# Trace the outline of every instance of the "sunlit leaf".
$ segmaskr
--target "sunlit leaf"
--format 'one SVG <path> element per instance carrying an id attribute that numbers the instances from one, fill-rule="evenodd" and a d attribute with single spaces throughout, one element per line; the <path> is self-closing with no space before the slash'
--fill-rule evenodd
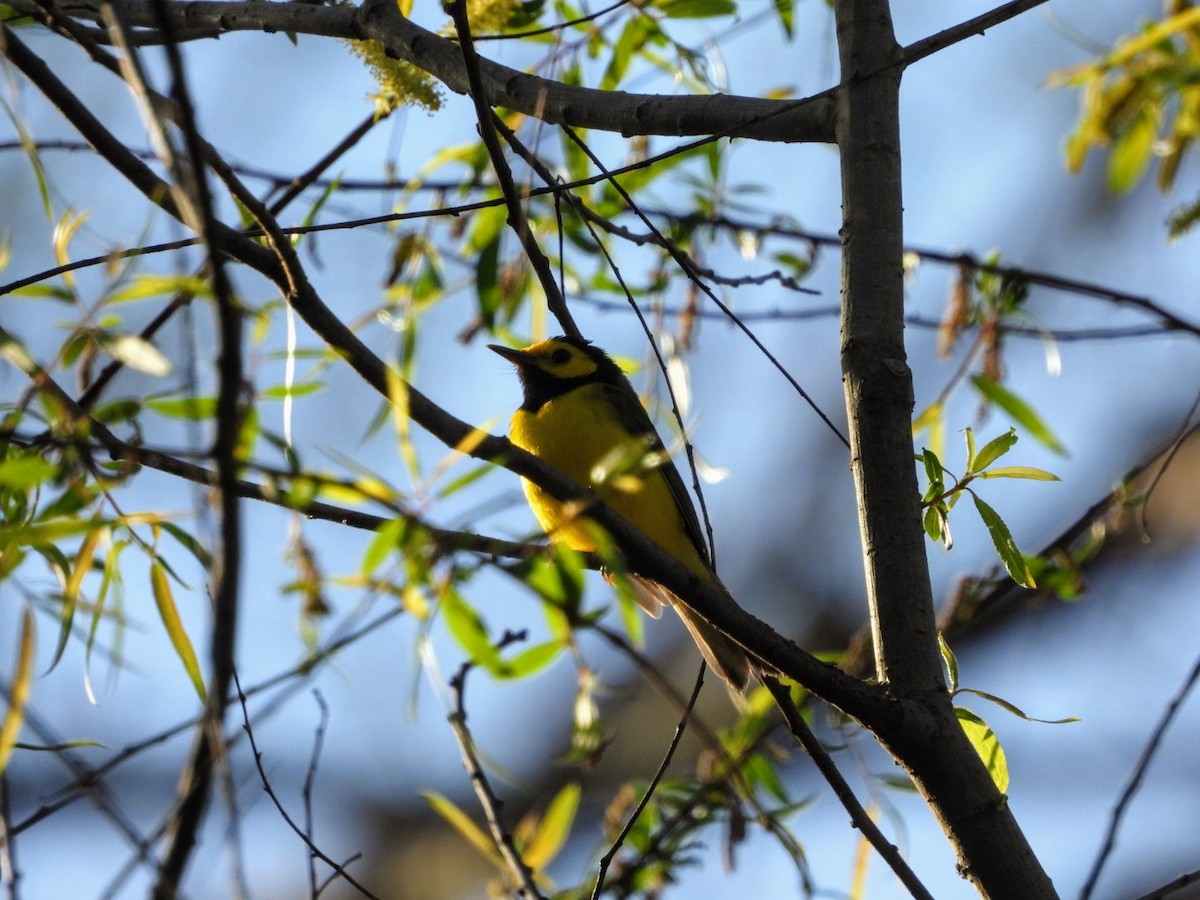
<path id="1" fill-rule="evenodd" d="M 9 691 L 9 706 L 0 729 L 0 774 L 5 770 L 23 723 L 25 707 L 31 694 L 35 645 L 35 622 L 31 609 L 27 606 L 23 613 L 16 662 Z"/>
<path id="2" fill-rule="evenodd" d="M 1036 587 L 1032 574 L 1026 561 L 1016 545 L 1006 524 L 992 507 L 976 496 L 971 495 L 977 510 L 986 527 L 1001 560 L 1013 581 L 1020 585 L 1031 589 Z"/>
<path id="3" fill-rule="evenodd" d="M 991 440 L 978 451 L 968 469 L 973 473 L 980 473 L 988 467 L 994 461 L 1005 454 L 1016 444 L 1018 437 L 1014 429 L 1009 429 L 1009 431 Z M 967 437 L 969 450 L 972 443 L 971 437 Z"/>
<path id="4" fill-rule="evenodd" d="M 462 810 L 449 799 L 437 792 L 427 791 L 421 794 L 433 811 L 449 824 L 477 850 L 483 857 L 502 870 L 505 868 L 505 864 L 491 836 L 482 829 Z"/>
<path id="5" fill-rule="evenodd" d="M 525 862 L 535 872 L 542 870 L 556 857 L 565 843 L 571 829 L 580 803 L 581 793 L 580 785 L 575 781 L 564 786 L 551 801 L 540 821 L 534 835 L 522 855 Z"/>
<path id="6" fill-rule="evenodd" d="M 938 632 L 938 643 L 940 652 L 947 670 L 948 686 L 949 690 L 953 692 L 957 690 L 959 681 L 959 669 L 956 657 L 945 640 L 941 632 Z"/>
<path id="7" fill-rule="evenodd" d="M 212 418 L 216 412 L 217 401 L 215 397 L 206 396 L 169 399 L 152 399 L 146 401 L 146 406 L 161 415 L 172 418 L 196 421 Z"/>
<path id="8" fill-rule="evenodd" d="M 156 560 L 152 563 L 150 572 L 152 592 L 162 621 L 177 655 L 184 667 L 198 695 L 203 702 L 206 698 L 206 690 L 196 655 L 178 612 L 165 568 L 160 561 Z"/>
<path id="9" fill-rule="evenodd" d="M 984 472 L 977 473 L 977 477 L 984 478 L 1010 478 L 1043 481 L 1057 481 L 1061 480 L 1057 475 L 1035 467 L 1021 466 L 998 467 Z"/>
<path id="10" fill-rule="evenodd" d="M 988 692 L 969 688 L 960 688 L 958 692 L 973 694 L 998 705 L 1019 718 L 1029 721 L 1042 724 L 1068 724 L 1080 721 L 1079 717 L 1069 717 L 1052 720 L 1041 719 L 1030 716 L 1014 704 Z"/>
<path id="11" fill-rule="evenodd" d="M 990 774 L 998 790 L 1002 793 L 1006 792 L 1009 784 L 1009 775 L 1005 753 L 995 734 L 985 722 L 970 710 L 956 707 L 955 712 L 963 731 L 974 748 Z"/>
<path id="12" fill-rule="evenodd" d="M 999 384 L 983 376 L 973 376 L 971 382 L 983 396 L 1008 414 L 1037 440 L 1049 449 L 1061 455 L 1066 455 L 1065 448 L 1053 432 L 1026 402 Z"/>
<path id="13" fill-rule="evenodd" d="M 175 275 L 139 274 L 133 277 L 129 283 L 107 296 L 108 303 L 120 303 L 178 294 L 190 297 L 203 296 L 211 296 L 211 287 L 208 281 L 197 276 L 179 274 Z"/>
<path id="14" fill-rule="evenodd" d="M 1121 193 L 1133 187 L 1141 178 L 1150 162 L 1157 132 L 1157 108 L 1147 103 L 1117 140 L 1108 159 L 1108 187 L 1115 193 Z"/>
<path id="15" fill-rule="evenodd" d="M 69 576 L 64 587 L 62 607 L 60 613 L 60 630 L 56 648 L 47 672 L 53 670 L 61 658 L 71 633 L 75 613 L 82 584 L 85 577 L 91 570 L 95 552 L 101 539 L 107 532 L 106 527 L 99 526 L 88 532 L 82 542 Z"/>

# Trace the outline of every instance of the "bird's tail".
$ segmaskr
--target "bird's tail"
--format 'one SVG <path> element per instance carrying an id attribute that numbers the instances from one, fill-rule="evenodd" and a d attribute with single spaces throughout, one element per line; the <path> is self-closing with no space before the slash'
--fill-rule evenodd
<path id="1" fill-rule="evenodd" d="M 751 673 L 751 663 L 745 651 L 735 642 L 691 610 L 671 592 L 656 582 L 635 575 L 628 576 L 639 604 L 651 615 L 657 618 L 663 605 L 669 605 L 678 613 L 708 665 L 727 682 L 733 692 L 738 695 L 746 689 Z"/>

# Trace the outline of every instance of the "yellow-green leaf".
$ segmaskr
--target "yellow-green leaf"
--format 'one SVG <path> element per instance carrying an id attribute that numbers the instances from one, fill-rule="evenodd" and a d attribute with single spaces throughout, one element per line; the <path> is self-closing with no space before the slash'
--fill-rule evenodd
<path id="1" fill-rule="evenodd" d="M 1036 467 L 1020 466 L 1010 466 L 997 468 L 975 474 L 980 478 L 1012 478 L 1043 481 L 1060 481 L 1059 477 L 1049 472 Z"/>
<path id="2" fill-rule="evenodd" d="M 966 736 L 980 757 L 1000 792 L 1005 792 L 1009 784 L 1009 775 L 1005 753 L 996 736 L 987 724 L 970 710 L 956 707 L 955 712 L 959 722 Z"/>
<path id="3" fill-rule="evenodd" d="M 196 655 L 178 613 L 166 570 L 162 563 L 156 560 L 151 567 L 151 582 L 152 590 L 160 616 L 167 631 L 172 644 L 200 699 L 206 701 L 206 691 Z"/>
<path id="4" fill-rule="evenodd" d="M 1140 180 L 1150 161 L 1157 132 L 1157 106 L 1145 105 L 1133 121 L 1117 140 L 1108 161 L 1108 187 L 1115 193 L 1121 193 L 1131 188 Z"/>
<path id="5" fill-rule="evenodd" d="M 24 711 L 30 695 L 33 677 L 33 663 L 35 643 L 35 621 L 31 611 L 27 606 L 23 615 L 17 662 L 10 691 L 10 705 L 0 729 L 0 774 L 4 771 L 22 726 L 24 717 Z"/>
<path id="6" fill-rule="evenodd" d="M 505 864 L 492 838 L 477 825 L 468 815 L 442 794 L 427 790 L 422 795 L 431 808 L 449 824 L 486 859 L 502 870 L 505 869 Z"/>
<path id="7" fill-rule="evenodd" d="M 533 872 L 540 872 L 557 856 L 568 837 L 579 806 L 581 793 L 580 786 L 577 782 L 572 782 L 563 787 L 551 802 L 541 820 L 533 837 L 523 855 L 524 860 Z"/>

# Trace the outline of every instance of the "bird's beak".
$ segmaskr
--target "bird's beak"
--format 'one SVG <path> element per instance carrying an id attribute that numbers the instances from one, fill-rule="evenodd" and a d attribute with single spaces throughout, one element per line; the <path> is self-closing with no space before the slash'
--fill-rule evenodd
<path id="1" fill-rule="evenodd" d="M 488 344 L 488 348 L 492 350 L 519 368 L 529 363 L 525 351 L 495 344 Z"/>

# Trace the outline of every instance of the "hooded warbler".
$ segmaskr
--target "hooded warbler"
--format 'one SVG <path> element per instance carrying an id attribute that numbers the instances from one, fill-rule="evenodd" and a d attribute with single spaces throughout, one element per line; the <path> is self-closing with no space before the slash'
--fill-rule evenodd
<path id="1" fill-rule="evenodd" d="M 523 387 L 524 402 L 511 419 L 510 440 L 593 492 L 596 496 L 697 575 L 717 585 L 695 510 L 678 471 L 668 457 L 649 417 L 625 375 L 604 351 L 584 340 L 560 336 L 517 350 L 494 344 L 488 347 L 514 364 Z M 676 610 L 709 665 L 739 692 L 748 682 L 751 664 L 743 649 L 692 611 L 664 586 L 631 572 L 630 578 L 640 605 L 656 619 L 665 603 Z M 593 526 L 534 483 L 523 479 L 523 490 L 538 522 L 550 538 L 587 553 L 596 549 Z M 604 479 L 602 469 L 616 466 L 617 475 Z M 621 466 L 633 456 L 633 465 Z"/>

